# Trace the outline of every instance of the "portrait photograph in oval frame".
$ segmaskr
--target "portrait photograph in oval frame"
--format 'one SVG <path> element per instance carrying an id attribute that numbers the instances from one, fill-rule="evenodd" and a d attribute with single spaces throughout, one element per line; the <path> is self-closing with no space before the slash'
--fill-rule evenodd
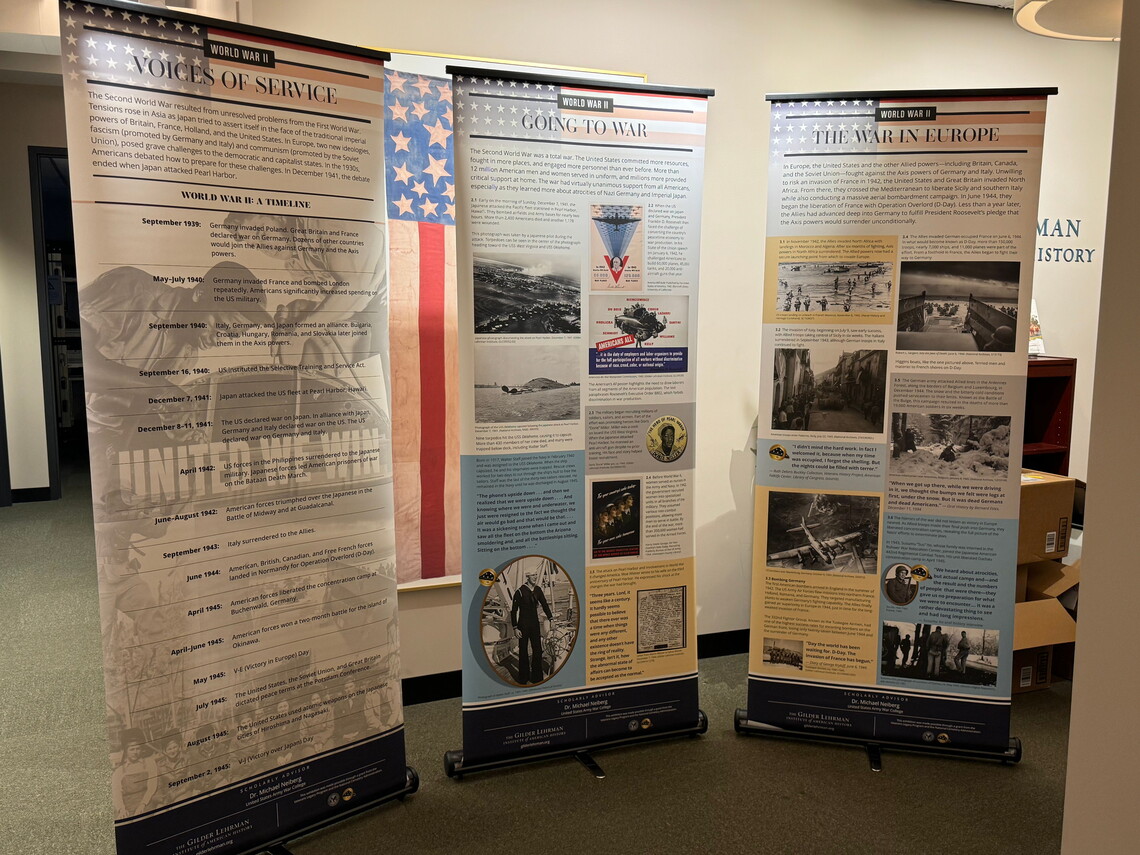
<path id="1" fill-rule="evenodd" d="M 485 593 L 481 614 L 481 632 L 483 651 L 494 673 L 506 684 L 520 687 L 542 684 L 557 674 L 568 660 L 575 646 L 580 624 L 580 608 L 576 589 L 565 569 L 549 557 L 538 555 L 526 555 L 513 560 L 498 574 Z"/>

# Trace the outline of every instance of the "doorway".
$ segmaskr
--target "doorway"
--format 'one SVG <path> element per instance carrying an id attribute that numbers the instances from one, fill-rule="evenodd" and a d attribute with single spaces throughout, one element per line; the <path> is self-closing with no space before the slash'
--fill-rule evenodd
<path id="1" fill-rule="evenodd" d="M 22 491 L 37 494 L 17 497 L 21 499 L 57 499 L 61 497 L 68 473 L 89 471 L 86 415 L 75 256 L 67 150 L 63 148 L 29 147 L 29 159 L 40 332 L 49 481 L 48 490 Z"/>

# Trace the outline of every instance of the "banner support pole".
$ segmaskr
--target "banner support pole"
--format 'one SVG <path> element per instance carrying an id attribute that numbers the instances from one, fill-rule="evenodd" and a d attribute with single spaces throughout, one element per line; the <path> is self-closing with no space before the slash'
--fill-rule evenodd
<path id="1" fill-rule="evenodd" d="M 694 737 L 704 734 L 708 729 L 708 719 L 703 710 L 699 710 L 695 726 L 617 739 L 589 745 L 588 750 L 578 745 L 553 751 L 498 759 L 474 763 L 465 763 L 463 749 L 445 751 L 443 759 L 444 769 L 448 777 L 460 780 L 466 775 L 561 758 L 576 758 L 598 778 L 604 778 L 605 774 L 589 752 L 687 736 Z"/>
<path id="2" fill-rule="evenodd" d="M 1023 754 L 1021 739 L 1011 736 L 1005 749 L 970 748 L 879 740 L 869 740 L 856 737 L 846 737 L 786 730 L 763 726 L 747 720 L 747 709 L 737 708 L 734 718 L 734 729 L 737 734 L 748 736 L 762 736 L 845 745 L 865 748 L 872 772 L 882 771 L 882 751 L 887 750 L 945 756 L 966 759 L 997 761 L 1004 765 L 1020 763 Z"/>

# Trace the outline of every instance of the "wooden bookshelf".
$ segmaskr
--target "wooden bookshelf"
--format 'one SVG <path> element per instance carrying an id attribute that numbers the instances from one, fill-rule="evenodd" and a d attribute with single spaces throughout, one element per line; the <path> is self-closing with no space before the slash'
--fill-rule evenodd
<path id="1" fill-rule="evenodd" d="M 1025 467 L 1062 475 L 1068 474 L 1072 427 L 1076 365 L 1076 358 L 1029 355 L 1028 364 L 1024 434 L 1023 463 Z"/>

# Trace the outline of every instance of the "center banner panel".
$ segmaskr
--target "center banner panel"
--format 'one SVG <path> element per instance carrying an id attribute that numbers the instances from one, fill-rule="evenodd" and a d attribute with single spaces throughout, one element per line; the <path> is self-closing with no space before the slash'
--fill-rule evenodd
<path id="1" fill-rule="evenodd" d="M 388 276 L 383 164 L 384 54 L 130 4 L 61 3 L 62 49 L 90 446 L 116 840 L 119 852 L 151 855 L 248 852 L 413 787 L 405 760 L 397 629 L 387 328 Z"/>
<path id="2" fill-rule="evenodd" d="M 694 570 L 695 365 L 701 195 L 707 92 L 452 70 L 455 75 L 456 171 L 469 230 L 460 239 L 460 271 L 464 650 L 464 762 L 493 762 L 694 727 L 698 723 Z"/>
<path id="3" fill-rule="evenodd" d="M 1000 751 L 1009 745 L 1009 709 L 1026 365 L 1037 202 L 1047 90 L 771 96 L 771 132 L 755 507 L 755 534 L 747 721 L 751 726 L 849 739 Z"/>

